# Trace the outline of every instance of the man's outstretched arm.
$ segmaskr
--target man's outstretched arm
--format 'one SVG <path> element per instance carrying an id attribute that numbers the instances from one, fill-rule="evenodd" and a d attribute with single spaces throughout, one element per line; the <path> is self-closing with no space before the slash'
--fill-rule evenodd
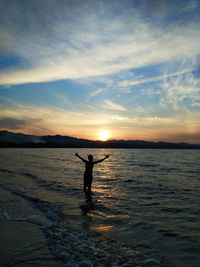
<path id="1" fill-rule="evenodd" d="M 94 164 L 99 163 L 103 161 L 109 157 L 111 155 L 106 155 L 105 157 L 99 160 L 95 161 L 94 160 Z"/>
<path id="2" fill-rule="evenodd" d="M 77 153 L 75 153 L 75 157 L 76 156 L 84 162 L 88 162 L 83 158 Z"/>

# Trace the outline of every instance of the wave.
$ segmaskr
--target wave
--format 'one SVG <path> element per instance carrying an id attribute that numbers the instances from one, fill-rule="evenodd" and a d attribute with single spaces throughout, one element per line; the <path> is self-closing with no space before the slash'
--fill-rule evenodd
<path id="1" fill-rule="evenodd" d="M 40 210 L 44 213 L 46 217 L 52 220 L 57 222 L 62 220 L 65 216 L 65 215 L 62 211 L 59 205 L 53 204 L 46 201 L 41 200 L 41 199 L 29 196 L 23 192 L 18 189 L 9 188 L 9 187 L 4 185 L 0 185 L 1 188 L 10 192 L 11 193 L 20 197 L 27 201 L 31 202 L 33 204 Z"/>
<path id="2" fill-rule="evenodd" d="M 13 194 L 18 196 L 31 203 L 37 208 L 43 212 L 46 217 L 53 222 L 50 224 L 37 222 L 28 218 L 13 218 L 5 211 L 1 210 L 1 215 L 10 221 L 24 221 L 37 224 L 44 233 L 46 238 L 48 247 L 57 260 L 61 261 L 64 265 L 69 267 L 74 266 L 112 266 L 119 267 L 124 265 L 129 266 L 142 266 L 146 263 L 152 261 L 154 262 L 155 266 L 162 266 L 164 259 L 161 255 L 152 252 L 150 256 L 145 249 L 140 248 L 138 249 L 129 245 L 122 244 L 114 239 L 103 236 L 96 232 L 78 231 L 68 224 L 68 219 L 61 207 L 55 204 L 49 203 L 38 198 L 31 197 L 19 190 L 14 189 L 4 185 L 0 185 L 3 189 L 8 191 Z"/>
<path id="3" fill-rule="evenodd" d="M 153 266 L 162 266 L 163 262 L 163 258 L 159 255 L 154 255 L 152 253 L 151 257 L 146 253 L 144 248 L 142 251 L 141 247 L 139 250 L 132 246 L 127 245 L 123 245 L 113 239 L 103 237 L 99 234 L 95 233 L 81 232 L 76 232 L 69 228 L 67 229 L 66 225 L 59 225 L 57 226 L 46 227 L 45 232 L 47 237 L 50 242 L 50 248 L 57 258 L 64 262 L 66 267 L 67 266 L 113 266 L 117 267 L 124 266 L 144 266 L 145 263 L 150 262 L 150 259 L 155 262 Z"/>
<path id="4" fill-rule="evenodd" d="M 6 220 L 10 221 L 25 222 L 26 222 L 37 225 L 41 226 L 43 225 L 39 222 L 30 218 L 14 218 L 9 215 L 7 211 L 2 209 L 1 207 L 0 210 L 0 215 L 6 219 Z"/>
<path id="5" fill-rule="evenodd" d="M 11 173 L 15 173 L 15 171 L 4 169 L 0 169 L 1 172 Z"/>

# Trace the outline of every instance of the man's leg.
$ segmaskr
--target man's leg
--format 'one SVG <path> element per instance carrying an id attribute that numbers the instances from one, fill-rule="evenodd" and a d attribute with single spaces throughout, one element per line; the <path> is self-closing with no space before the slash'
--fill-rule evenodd
<path id="1" fill-rule="evenodd" d="M 85 178 L 84 179 L 84 190 L 86 193 L 87 183 L 87 182 Z"/>

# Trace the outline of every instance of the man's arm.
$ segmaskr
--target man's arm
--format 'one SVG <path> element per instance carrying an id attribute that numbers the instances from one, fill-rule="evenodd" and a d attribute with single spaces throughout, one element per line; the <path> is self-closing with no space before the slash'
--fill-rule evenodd
<path id="1" fill-rule="evenodd" d="M 105 157 L 99 160 L 95 161 L 94 160 L 94 164 L 99 163 L 103 161 L 109 157 L 111 155 L 106 155 Z"/>
<path id="2" fill-rule="evenodd" d="M 84 162 L 86 162 L 88 161 L 83 158 L 77 153 L 74 155 L 76 156 Z"/>

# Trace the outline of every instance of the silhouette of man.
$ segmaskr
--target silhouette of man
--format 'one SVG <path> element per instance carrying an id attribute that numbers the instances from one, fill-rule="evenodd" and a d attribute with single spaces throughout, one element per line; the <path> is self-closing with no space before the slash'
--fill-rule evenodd
<path id="1" fill-rule="evenodd" d="M 99 160 L 95 161 L 93 161 L 93 155 L 88 155 L 88 160 L 86 160 L 83 158 L 77 153 L 74 155 L 76 156 L 80 159 L 85 163 L 84 182 L 84 191 L 86 192 L 87 188 L 89 193 L 91 192 L 91 188 L 93 179 L 93 168 L 94 164 L 95 164 L 99 163 L 103 161 L 109 157 L 109 155 L 107 155 L 103 158 Z"/>

